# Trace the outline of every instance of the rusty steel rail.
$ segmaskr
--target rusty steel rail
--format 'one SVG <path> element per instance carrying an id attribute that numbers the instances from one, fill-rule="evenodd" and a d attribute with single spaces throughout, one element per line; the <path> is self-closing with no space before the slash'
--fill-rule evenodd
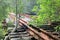
<path id="1" fill-rule="evenodd" d="M 54 34 L 51 34 L 44 30 L 36 27 L 30 26 L 24 22 L 20 20 L 18 21 L 22 24 L 23 24 L 28 27 L 28 31 L 27 29 L 28 33 L 29 33 L 35 38 L 38 40 L 59 40 L 59 38 L 58 37 L 53 35 Z"/>

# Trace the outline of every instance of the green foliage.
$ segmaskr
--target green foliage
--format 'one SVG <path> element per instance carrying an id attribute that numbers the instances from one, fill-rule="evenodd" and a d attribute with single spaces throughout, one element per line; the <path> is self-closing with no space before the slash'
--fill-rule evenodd
<path id="1" fill-rule="evenodd" d="M 57 26 L 54 28 L 56 32 L 60 32 L 60 25 L 58 26 Z"/>
<path id="2" fill-rule="evenodd" d="M 7 33 L 3 31 L 5 30 L 2 29 L 2 24 L 0 22 L 0 40 L 4 38 L 4 35 Z"/>
<path id="3" fill-rule="evenodd" d="M 38 4 L 34 6 L 33 11 L 37 13 L 38 18 L 36 18 L 37 23 L 36 21 L 36 23 L 40 25 L 41 24 L 48 24 L 52 22 L 53 21 L 59 21 L 60 19 L 60 4 L 59 6 L 60 2 L 59 4 L 60 0 L 37 0 L 36 4 Z"/>
<path id="4" fill-rule="evenodd" d="M 36 0 L 17 0 L 17 9 L 16 8 L 16 0 L 0 0 L 0 20 L 4 19 L 5 17 L 6 19 L 6 15 L 7 16 L 9 12 L 13 12 L 16 13 L 16 9 L 17 11 L 17 13 L 21 13 L 30 12 L 32 10 L 33 6 L 34 4 L 35 6 L 35 2 L 34 1 Z"/>
<path id="5" fill-rule="evenodd" d="M 6 11 L 7 5 L 5 1 L 6 0 L 1 0 L 0 3 L 0 21 L 2 21 L 5 17 L 6 19 L 7 13 L 7 9 Z"/>
<path id="6" fill-rule="evenodd" d="M 13 22 L 9 21 L 7 24 L 8 27 L 14 27 L 14 26 Z"/>

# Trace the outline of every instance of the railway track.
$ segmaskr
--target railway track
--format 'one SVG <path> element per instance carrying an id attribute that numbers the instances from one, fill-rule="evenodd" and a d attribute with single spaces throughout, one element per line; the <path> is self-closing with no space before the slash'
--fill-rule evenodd
<path id="1" fill-rule="evenodd" d="M 59 38 L 57 35 L 53 35 L 57 33 L 55 33 L 47 32 L 47 31 L 40 28 L 33 27 L 29 30 L 32 30 L 32 34 L 34 31 L 34 37 L 38 39 L 36 40 L 60 40 L 60 36 Z"/>
<path id="2" fill-rule="evenodd" d="M 32 25 L 28 25 L 20 20 L 19 22 L 27 26 L 28 27 L 28 31 L 32 36 L 38 40 L 59 40 L 60 38 L 60 37 L 59 37 L 55 35 L 54 34 L 56 33 L 47 32 L 47 31 L 40 28 L 35 27 Z"/>
<path id="3" fill-rule="evenodd" d="M 13 31 L 10 33 L 9 33 L 8 37 L 5 37 L 5 40 L 59 40 L 60 38 L 58 36 L 54 35 L 50 32 L 47 32 L 47 31 L 40 28 L 34 27 L 33 25 L 29 25 L 25 22 L 23 20 L 19 20 L 19 25 L 20 25 L 20 23 L 24 26 L 17 26 L 19 27 L 12 29 L 15 31 Z"/>

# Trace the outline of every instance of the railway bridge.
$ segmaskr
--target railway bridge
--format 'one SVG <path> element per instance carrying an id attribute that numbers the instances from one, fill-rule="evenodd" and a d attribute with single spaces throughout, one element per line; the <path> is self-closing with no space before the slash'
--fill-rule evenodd
<path id="1" fill-rule="evenodd" d="M 60 35 L 59 37 L 57 33 L 51 33 L 50 31 L 46 31 L 46 30 L 36 27 L 32 25 L 28 25 L 26 21 L 22 19 L 20 19 L 19 21 L 18 19 L 19 25 L 17 27 L 13 28 L 13 30 L 6 35 L 4 40 L 59 40 L 60 39 Z"/>

